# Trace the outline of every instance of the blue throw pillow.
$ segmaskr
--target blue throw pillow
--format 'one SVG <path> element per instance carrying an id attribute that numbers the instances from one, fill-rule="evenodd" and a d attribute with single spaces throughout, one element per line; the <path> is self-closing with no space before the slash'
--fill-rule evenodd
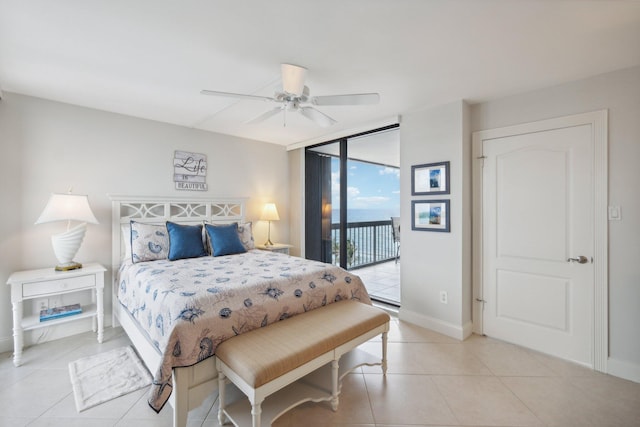
<path id="1" fill-rule="evenodd" d="M 168 259 L 172 261 L 180 259 L 207 256 L 202 239 L 202 225 L 182 225 L 170 222 L 166 222 L 166 226 L 169 236 L 169 250 Z"/>
<path id="2" fill-rule="evenodd" d="M 238 234 L 238 227 L 236 222 L 232 224 L 216 226 L 208 224 L 205 224 L 205 228 L 212 246 L 212 256 L 218 256 L 235 254 L 247 252 L 241 241 Z"/>

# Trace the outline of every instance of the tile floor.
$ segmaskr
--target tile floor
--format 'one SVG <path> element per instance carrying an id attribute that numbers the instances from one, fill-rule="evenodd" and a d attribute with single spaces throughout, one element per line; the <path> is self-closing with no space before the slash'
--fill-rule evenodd
<path id="1" fill-rule="evenodd" d="M 640 425 L 640 384 L 601 374 L 557 359 L 484 337 L 474 336 L 463 342 L 394 319 L 389 337 L 389 369 L 385 379 L 377 367 L 363 368 L 344 378 L 338 411 L 333 413 L 327 403 L 306 403 L 280 417 L 273 427 L 349 426 L 353 427 L 396 426 L 566 426 L 628 427 Z M 67 367 L 69 361 L 130 343 L 121 329 L 107 328 L 105 344 L 97 344 L 91 333 L 44 343 L 27 349 L 24 354 L 25 364 L 18 368 L 13 367 L 10 353 L 0 354 L 0 373 L 3 383 L 0 393 L 0 426 L 63 426 L 67 427 L 136 426 L 170 426 L 172 409 L 168 406 L 158 415 L 146 405 L 146 390 L 138 391 L 78 414 L 75 409 Z M 216 426 L 216 394 L 199 407 L 189 413 L 188 426 Z M 380 343 L 371 341 L 363 345 L 367 351 L 379 351 Z"/>
<path id="2" fill-rule="evenodd" d="M 384 302 L 399 306 L 401 301 L 400 278 L 400 262 L 391 261 L 371 266 L 355 269 L 351 271 L 362 279 L 369 294 L 374 298 Z"/>

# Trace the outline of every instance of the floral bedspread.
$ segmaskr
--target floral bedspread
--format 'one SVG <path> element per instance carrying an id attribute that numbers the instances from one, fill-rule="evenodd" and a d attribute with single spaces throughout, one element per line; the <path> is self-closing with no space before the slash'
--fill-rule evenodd
<path id="1" fill-rule="evenodd" d="M 160 412 L 172 392 L 172 368 L 190 366 L 213 355 L 218 344 L 231 337 L 342 299 L 354 299 L 370 304 L 370 299 L 360 278 L 336 266 L 268 251 L 252 250 L 245 253 L 219 257 L 205 257 L 173 261 L 163 260 L 133 264 L 126 260 L 120 268 L 118 298 L 121 304 L 132 314 L 164 357 L 156 372 L 148 401 L 151 407 Z"/>

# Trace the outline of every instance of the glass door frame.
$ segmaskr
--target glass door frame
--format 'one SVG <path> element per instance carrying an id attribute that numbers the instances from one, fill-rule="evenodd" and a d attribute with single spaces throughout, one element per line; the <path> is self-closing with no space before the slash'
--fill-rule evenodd
<path id="1" fill-rule="evenodd" d="M 321 146 L 332 144 L 339 143 L 339 160 L 340 186 L 339 191 L 340 197 L 339 214 L 339 265 L 346 270 L 348 267 L 348 255 L 347 250 L 342 250 L 347 248 L 347 234 L 348 216 L 347 207 L 348 200 L 347 193 L 348 189 L 347 180 L 348 144 L 348 140 L 354 138 L 397 128 L 399 128 L 399 124 L 395 124 L 347 136 L 337 139 L 309 146 L 305 148 L 305 153 Z M 305 201 L 305 210 L 309 208 L 308 201 Z M 305 236 L 306 241 L 309 236 Z"/>

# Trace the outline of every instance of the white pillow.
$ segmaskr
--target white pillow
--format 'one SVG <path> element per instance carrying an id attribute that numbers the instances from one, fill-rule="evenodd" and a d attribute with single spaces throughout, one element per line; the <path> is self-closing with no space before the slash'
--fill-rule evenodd
<path id="1" fill-rule="evenodd" d="M 255 245 L 253 236 L 252 231 L 252 225 L 251 221 L 246 223 L 238 223 L 238 234 L 241 242 L 246 250 L 254 249 Z"/>
<path id="2" fill-rule="evenodd" d="M 124 246 L 124 252 L 123 259 L 131 259 L 131 228 L 130 224 L 122 224 L 121 226 L 122 238 L 122 242 Z"/>
<path id="3" fill-rule="evenodd" d="M 133 263 L 156 260 L 167 259 L 169 250 L 169 238 L 166 225 L 159 225 L 142 223 L 131 221 L 131 243 L 132 261 Z"/>

